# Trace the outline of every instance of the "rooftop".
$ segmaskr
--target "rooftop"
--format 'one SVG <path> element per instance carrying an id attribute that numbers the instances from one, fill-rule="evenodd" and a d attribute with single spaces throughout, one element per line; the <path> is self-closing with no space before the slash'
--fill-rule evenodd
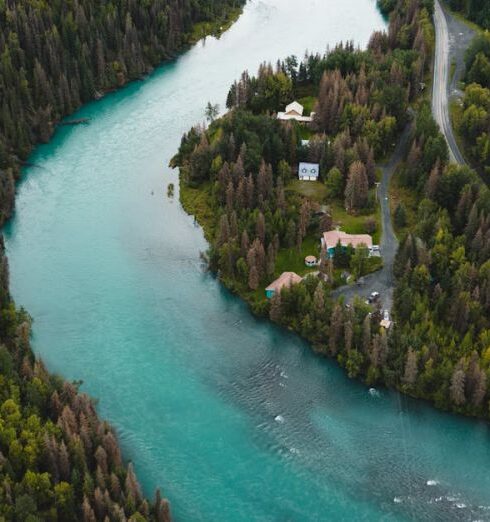
<path id="1" fill-rule="evenodd" d="M 305 122 L 305 123 L 313 121 L 313 114 L 310 116 L 303 116 L 304 108 L 299 102 L 295 101 L 290 104 L 286 106 L 285 112 L 278 112 L 277 119 L 286 121 L 289 120 L 295 120 L 299 122 Z"/>
<path id="2" fill-rule="evenodd" d="M 298 284 L 302 281 L 302 277 L 293 272 L 283 272 L 281 276 L 269 285 L 266 289 L 266 291 L 273 291 L 279 294 L 284 287 L 290 288 L 293 284 Z"/>
<path id="3" fill-rule="evenodd" d="M 334 248 L 340 240 L 340 242 L 343 247 L 346 247 L 350 245 L 355 248 L 359 247 L 360 245 L 364 245 L 369 248 L 371 248 L 373 244 L 373 241 L 371 236 L 367 234 L 349 234 L 345 232 L 338 230 L 334 230 L 323 233 L 323 237 L 326 249 Z"/>

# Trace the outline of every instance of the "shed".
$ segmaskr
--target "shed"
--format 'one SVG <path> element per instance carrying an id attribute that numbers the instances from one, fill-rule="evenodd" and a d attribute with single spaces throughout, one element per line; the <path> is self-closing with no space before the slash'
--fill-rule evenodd
<path id="1" fill-rule="evenodd" d="M 383 319 L 380 323 L 380 326 L 385 329 L 388 330 L 391 328 L 391 321 L 387 319 Z"/>
<path id="2" fill-rule="evenodd" d="M 317 266 L 317 258 L 314 256 L 307 256 L 305 259 L 305 265 L 308 267 L 313 267 Z"/>

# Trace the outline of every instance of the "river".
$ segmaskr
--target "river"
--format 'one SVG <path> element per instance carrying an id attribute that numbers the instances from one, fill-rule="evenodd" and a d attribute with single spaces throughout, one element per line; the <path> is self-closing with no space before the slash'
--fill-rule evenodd
<path id="1" fill-rule="evenodd" d="M 174 520 L 215 522 L 268 521 L 490 520 L 490 449 L 488 425 L 451 416 L 384 390 L 371 394 L 361 384 L 349 380 L 334 363 L 315 357 L 300 339 L 252 317 L 247 308 L 202 270 L 198 253 L 207 247 L 201 231 L 167 192 L 168 183 L 178 183 L 177 174 L 166 167 L 185 130 L 202 119 L 207 100 L 223 104 L 229 84 L 246 68 L 254 72 L 261 61 L 309 51 L 321 51 L 338 41 L 352 39 L 365 46 L 372 29 L 385 27 L 373 0 L 255 0 L 248 4 L 241 18 L 221 39 L 207 38 L 173 62 L 158 69 L 147 81 L 134 83 L 119 92 L 84 107 L 75 117 L 91 117 L 91 125 L 60 129 L 49 144 L 38 147 L 31 159 L 40 167 L 28 169 L 18 191 L 17 213 L 5 230 L 11 269 L 11 289 L 18 304 L 27 308 L 34 318 L 33 345 L 50 369 L 70 379 L 83 379 L 83 389 L 99 400 L 98 411 L 116 427 L 126 458 L 133 460 L 144 490 L 150 496 L 159 485 L 171 501 Z"/>

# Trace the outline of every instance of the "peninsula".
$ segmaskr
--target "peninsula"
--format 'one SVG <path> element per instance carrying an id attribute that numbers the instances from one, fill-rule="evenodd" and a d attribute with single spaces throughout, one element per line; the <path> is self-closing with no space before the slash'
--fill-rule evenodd
<path id="1" fill-rule="evenodd" d="M 438 0 L 379 2 L 390 15 L 389 31 L 374 33 L 365 51 L 342 43 L 324 55 L 307 55 L 302 61 L 292 56 L 274 66 L 264 63 L 255 77 L 246 72 L 231 87 L 227 101 L 228 113 L 205 128 L 194 128 L 185 135 L 173 163 L 181 168 L 181 203 L 202 225 L 210 244 L 208 264 L 226 286 L 243 297 L 255 312 L 297 332 L 310 341 L 317 352 L 335 358 L 351 377 L 361 378 L 370 386 L 385 385 L 430 401 L 440 408 L 486 418 L 490 416 L 487 382 L 489 363 L 490 306 L 489 191 L 474 170 L 450 161 L 455 158 L 431 112 L 431 88 L 447 104 L 448 59 L 440 25 L 445 22 Z M 480 97 L 481 85 L 472 88 Z"/>

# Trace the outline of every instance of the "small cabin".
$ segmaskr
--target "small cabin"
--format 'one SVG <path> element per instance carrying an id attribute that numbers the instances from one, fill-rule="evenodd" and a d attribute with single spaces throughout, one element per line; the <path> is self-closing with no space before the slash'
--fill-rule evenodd
<path id="1" fill-rule="evenodd" d="M 299 180 L 304 181 L 318 181 L 320 168 L 319 164 L 309 163 L 300 163 L 298 169 L 298 176 Z"/>
<path id="2" fill-rule="evenodd" d="M 268 299 L 272 299 L 276 294 L 280 294 L 283 288 L 291 288 L 293 285 L 301 283 L 303 279 L 300 276 L 293 272 L 284 272 L 281 276 L 269 285 L 265 290 L 266 296 Z"/>
<path id="3" fill-rule="evenodd" d="M 294 120 L 301 123 L 311 123 L 313 120 L 314 113 L 310 116 L 303 116 L 304 108 L 299 102 L 295 101 L 285 107 L 285 112 L 278 112 L 277 119 L 284 121 Z"/>

